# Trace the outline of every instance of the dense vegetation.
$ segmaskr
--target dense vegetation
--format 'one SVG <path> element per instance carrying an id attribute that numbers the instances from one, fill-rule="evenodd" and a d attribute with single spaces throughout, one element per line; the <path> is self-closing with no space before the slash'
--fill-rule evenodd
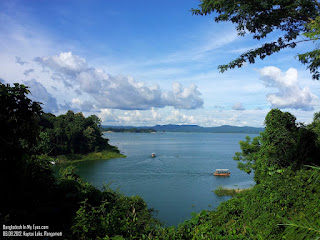
<path id="1" fill-rule="evenodd" d="M 320 165 L 320 113 L 315 113 L 313 122 L 306 126 L 300 123 L 296 123 L 295 117 L 287 112 L 282 112 L 277 109 L 272 109 L 265 118 L 265 131 L 253 139 L 247 137 L 245 141 L 239 142 L 242 152 L 236 153 L 234 159 L 239 161 L 239 168 L 249 173 L 254 172 L 254 178 L 257 184 L 251 189 L 237 194 L 231 200 L 221 203 L 215 211 L 203 211 L 181 225 L 175 230 L 168 228 L 163 231 L 161 236 L 169 235 L 171 239 L 282 239 L 314 239 L 320 236 L 320 188 L 319 167 L 313 167 L 309 165 Z M 217 189 L 219 194 L 223 193 L 222 189 Z"/>
<path id="2" fill-rule="evenodd" d="M 86 118 L 82 113 L 75 113 L 69 110 L 66 114 L 56 116 L 50 113 L 42 113 L 39 119 L 40 133 L 38 137 L 38 144 L 36 148 L 40 154 L 45 154 L 51 156 L 65 155 L 71 157 L 78 154 L 87 154 L 93 152 L 110 151 L 119 153 L 118 149 L 108 144 L 108 139 L 103 138 L 100 127 L 101 125 L 100 119 L 96 116 L 92 115 Z"/>
<path id="3" fill-rule="evenodd" d="M 154 133 L 157 131 L 151 128 L 139 128 L 133 127 L 128 128 L 122 127 L 124 128 L 110 127 L 102 127 L 103 132 L 104 131 L 119 132 L 136 133 Z"/>
<path id="4" fill-rule="evenodd" d="M 99 126 L 94 118 L 85 119 L 82 115 L 69 112 L 65 115 L 58 117 L 43 113 L 39 104 L 30 100 L 27 96 L 29 92 L 26 86 L 17 84 L 12 86 L 0 84 L 0 125 L 1 129 L 0 146 L 0 186 L 3 193 L 0 199 L 0 224 L 10 225 L 29 224 L 48 225 L 51 231 L 63 231 L 63 239 L 282 239 L 311 239 L 320 237 L 320 187 L 319 168 L 311 165 L 320 165 L 320 113 L 315 114 L 313 122 L 308 125 L 297 123 L 295 117 L 289 113 L 274 109 L 269 112 L 265 120 L 265 130 L 258 137 L 240 142 L 242 152 L 236 153 L 235 160 L 239 161 L 239 168 L 249 173 L 253 173 L 256 184 L 252 189 L 236 194 L 233 198 L 220 204 L 216 210 L 194 213 L 192 218 L 176 227 L 162 228 L 152 214 L 152 209 L 148 209 L 143 199 L 137 196 L 127 197 L 107 187 L 99 189 L 84 181 L 78 176 L 72 166 L 60 171 L 60 177 L 54 177 L 51 165 L 46 156 L 37 153 L 54 148 L 56 152 L 71 153 L 81 152 L 75 143 L 67 143 L 74 138 L 68 138 L 69 131 L 77 132 L 77 139 L 82 139 L 88 136 L 97 136 L 91 129 L 89 135 L 81 134 L 89 127 L 88 122 L 96 122 L 93 126 Z M 59 135 L 53 135 L 54 129 L 45 121 L 59 127 Z M 76 119 L 78 126 L 68 126 L 68 119 Z M 102 145 L 88 145 L 83 147 L 89 151 Z M 46 132 L 46 137 L 39 137 Z"/>
<path id="5" fill-rule="evenodd" d="M 8 85 L 0 84 L 0 174 L 0 185 L 2 192 L 0 200 L 0 225 L 7 225 L 34 224 L 40 226 L 49 226 L 49 232 L 63 232 L 63 239 L 94 239 L 98 236 L 109 238 L 118 235 L 128 238 L 141 238 L 142 234 L 151 233 L 157 221 L 152 218 L 152 210 L 147 209 L 145 202 L 139 197 L 127 197 L 106 187 L 101 190 L 82 180 L 76 173 L 72 166 L 61 170 L 59 179 L 54 177 L 50 159 L 45 155 L 37 155 L 45 153 L 52 154 L 84 153 L 91 150 L 110 148 L 105 141 L 99 140 L 100 135 L 97 124 L 97 118 L 93 117 L 85 118 L 80 114 L 69 113 L 58 117 L 43 113 L 39 103 L 31 101 L 27 96 L 29 89 L 23 85 L 16 84 L 12 87 Z M 89 139 L 88 146 L 84 143 L 80 145 L 87 150 L 79 149 L 75 144 L 83 138 Z M 93 137 L 97 137 L 98 141 L 90 141 Z M 74 143 L 67 143 L 70 139 Z"/>

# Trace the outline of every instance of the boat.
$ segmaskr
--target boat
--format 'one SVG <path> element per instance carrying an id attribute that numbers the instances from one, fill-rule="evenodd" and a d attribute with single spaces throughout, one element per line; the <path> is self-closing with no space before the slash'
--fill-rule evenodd
<path id="1" fill-rule="evenodd" d="M 216 170 L 213 174 L 213 175 L 218 176 L 230 176 L 230 174 L 229 169 L 216 169 Z"/>
<path id="2" fill-rule="evenodd" d="M 157 154 L 153 153 L 151 155 L 153 158 L 157 156 L 155 155 Z"/>

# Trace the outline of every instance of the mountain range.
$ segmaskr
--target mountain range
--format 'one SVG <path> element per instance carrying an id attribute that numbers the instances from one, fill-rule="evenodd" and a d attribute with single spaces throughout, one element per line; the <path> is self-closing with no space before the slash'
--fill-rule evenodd
<path id="1" fill-rule="evenodd" d="M 157 125 L 152 127 L 142 126 L 144 127 L 126 126 L 112 126 L 102 125 L 103 130 L 104 129 L 113 129 L 111 128 L 118 129 L 150 129 L 154 130 L 158 132 L 192 132 L 223 133 L 251 133 L 258 134 L 263 131 L 264 131 L 264 128 L 251 127 L 247 126 L 241 127 L 236 126 L 224 125 L 217 127 L 203 127 L 196 125 L 178 125 L 170 124 L 168 125 Z"/>

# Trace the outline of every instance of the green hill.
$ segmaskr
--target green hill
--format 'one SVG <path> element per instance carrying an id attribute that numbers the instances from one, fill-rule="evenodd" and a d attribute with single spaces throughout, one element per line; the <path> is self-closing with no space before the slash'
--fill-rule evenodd
<path id="1" fill-rule="evenodd" d="M 179 125 L 169 124 L 167 125 L 157 125 L 152 127 L 148 127 L 118 126 L 108 126 L 104 125 L 101 127 L 105 130 L 110 130 L 112 131 L 113 129 L 119 132 L 122 128 L 124 132 L 125 131 L 129 131 L 133 129 L 137 130 L 135 131 L 130 131 L 133 132 L 143 132 L 142 130 L 144 129 L 149 131 L 152 130 L 159 132 L 192 132 L 215 133 L 247 133 L 258 134 L 263 131 L 264 131 L 264 128 L 259 128 L 246 126 L 242 127 L 226 125 L 224 125 L 217 127 L 203 127 L 196 125 Z"/>

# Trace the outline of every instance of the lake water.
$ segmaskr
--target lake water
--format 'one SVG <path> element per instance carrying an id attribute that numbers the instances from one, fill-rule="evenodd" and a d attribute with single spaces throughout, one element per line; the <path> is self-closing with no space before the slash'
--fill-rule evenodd
<path id="1" fill-rule="evenodd" d="M 199 212 L 204 209 L 213 209 L 218 206 L 220 202 L 227 200 L 229 196 L 216 196 L 212 191 L 220 186 L 231 188 L 246 188 L 253 185 L 252 175 L 248 175 L 237 168 L 237 162 L 232 159 L 235 152 L 240 151 L 239 141 L 245 139 L 246 134 L 198 133 L 157 133 L 153 134 L 143 133 L 105 133 L 105 137 L 109 138 L 111 145 L 115 145 L 127 158 L 81 162 L 76 164 L 80 175 L 85 179 L 98 187 L 111 183 L 111 188 L 119 188 L 121 192 L 129 196 L 141 195 L 150 207 L 158 210 L 156 217 L 164 222 L 166 226 L 176 225 L 191 217 L 191 212 Z M 213 176 L 213 171 L 218 168 L 229 168 L 231 173 L 231 177 L 223 177 Z M 150 157 L 153 152 L 157 154 L 155 158 Z M 257 135 L 248 135 L 252 137 Z"/>

